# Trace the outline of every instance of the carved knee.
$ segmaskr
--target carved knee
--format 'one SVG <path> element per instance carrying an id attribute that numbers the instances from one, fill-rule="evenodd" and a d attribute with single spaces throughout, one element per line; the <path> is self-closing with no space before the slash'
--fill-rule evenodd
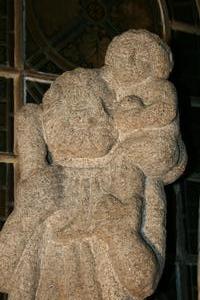
<path id="1" fill-rule="evenodd" d="M 157 282 L 157 277 L 159 272 L 157 259 L 153 251 L 154 250 L 148 249 L 146 252 L 146 253 L 141 251 L 142 252 L 138 255 L 142 258 L 139 260 L 140 264 L 137 264 L 137 276 L 134 276 L 134 281 L 135 279 L 134 286 L 134 290 L 135 288 L 134 294 L 143 299 L 152 294 L 155 288 L 155 286 Z M 137 260 L 137 256 L 135 259 Z M 147 251 L 149 252 L 148 255 Z"/>
<path id="2" fill-rule="evenodd" d="M 159 270 L 157 260 L 155 255 L 153 251 L 140 238 L 132 238 L 132 240 L 128 240 L 121 236 L 121 242 L 117 241 L 113 243 L 112 249 L 110 250 L 111 254 L 110 256 L 112 261 L 113 266 L 118 278 L 121 283 L 128 291 L 132 296 L 144 298 L 151 295 L 155 287 Z"/>

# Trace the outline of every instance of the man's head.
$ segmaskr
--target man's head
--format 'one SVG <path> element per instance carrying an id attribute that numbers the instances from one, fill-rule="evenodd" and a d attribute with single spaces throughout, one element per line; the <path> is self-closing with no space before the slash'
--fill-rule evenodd
<path id="1" fill-rule="evenodd" d="M 94 80 L 89 71 L 84 69 L 77 69 L 77 70 L 65 73 L 57 79 L 46 93 L 43 100 L 43 129 L 47 145 L 55 161 L 63 161 L 69 158 L 98 158 L 106 155 L 114 145 L 118 138 L 118 133 L 113 124 L 113 120 L 105 110 L 99 96 L 92 85 L 96 83 L 90 82 L 90 78 Z"/>

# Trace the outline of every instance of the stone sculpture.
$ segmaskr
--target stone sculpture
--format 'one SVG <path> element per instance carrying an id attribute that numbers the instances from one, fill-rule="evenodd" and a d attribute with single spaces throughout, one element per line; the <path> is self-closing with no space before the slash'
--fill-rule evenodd
<path id="1" fill-rule="evenodd" d="M 78 69 L 65 73 L 56 79 L 44 96 L 42 105 L 29 104 L 24 106 L 16 117 L 20 178 L 17 186 L 15 208 L 0 234 L 0 290 L 9 293 L 9 300 L 129 300 L 140 300 L 152 294 L 158 282 L 162 272 L 165 254 L 165 202 L 164 185 L 176 180 L 183 171 L 187 160 L 185 149 L 180 136 L 178 120 L 176 92 L 173 86 L 167 79 L 173 65 L 170 49 L 155 35 L 144 30 L 130 30 L 114 38 L 108 48 L 105 60 L 105 66 L 100 69 Z"/>

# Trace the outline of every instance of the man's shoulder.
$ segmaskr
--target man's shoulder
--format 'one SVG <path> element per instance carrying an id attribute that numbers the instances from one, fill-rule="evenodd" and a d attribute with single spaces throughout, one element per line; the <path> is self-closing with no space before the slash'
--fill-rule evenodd
<path id="1" fill-rule="evenodd" d="M 96 69 L 78 68 L 74 69 L 75 70 L 65 72 L 60 76 L 56 79 L 55 83 L 60 85 L 63 87 L 68 87 L 73 86 L 74 88 L 82 86 L 82 87 L 85 86 L 90 87 L 87 85 L 93 82 L 93 86 L 97 81 L 98 83 L 99 75 L 100 70 Z"/>

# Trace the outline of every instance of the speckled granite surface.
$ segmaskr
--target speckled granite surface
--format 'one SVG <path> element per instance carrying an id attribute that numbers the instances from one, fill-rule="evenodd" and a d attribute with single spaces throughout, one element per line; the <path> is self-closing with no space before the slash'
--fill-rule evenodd
<path id="1" fill-rule="evenodd" d="M 131 30 L 113 39 L 108 49 L 104 67 L 100 69 L 77 69 L 63 74 L 53 83 L 45 95 L 41 106 L 30 104 L 23 107 L 16 117 L 20 177 L 17 187 L 14 211 L 9 218 L 0 234 L 0 290 L 9 293 L 9 300 L 125 300 L 141 300 L 152 294 L 158 282 L 162 272 L 165 254 L 165 202 L 164 185 L 172 182 L 178 178 L 185 168 L 187 157 L 180 135 L 175 87 L 167 80 L 173 65 L 170 49 L 155 35 L 143 30 Z M 47 161 L 47 151 L 52 154 L 51 165 Z"/>

